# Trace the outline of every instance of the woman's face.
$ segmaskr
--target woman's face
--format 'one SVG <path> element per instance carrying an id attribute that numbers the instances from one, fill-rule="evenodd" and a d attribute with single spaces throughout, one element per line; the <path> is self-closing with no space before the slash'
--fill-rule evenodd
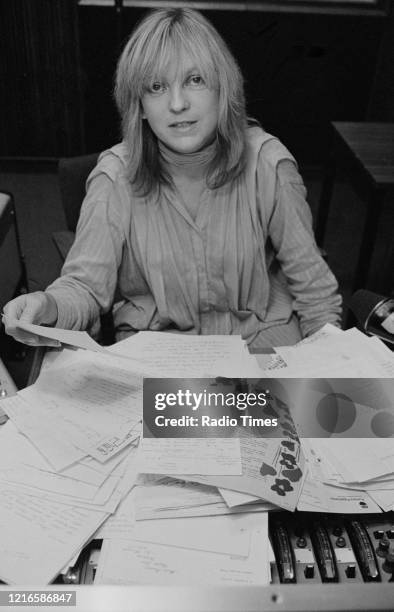
<path id="1" fill-rule="evenodd" d="M 186 61 L 183 65 L 182 74 L 178 70 L 175 62 L 164 79 L 153 81 L 142 97 L 143 116 L 148 122 L 156 137 L 168 147 L 178 153 L 191 153 L 201 150 L 214 139 L 218 123 L 218 104 L 219 98 L 217 89 L 209 89 L 199 71 L 192 61 Z"/>

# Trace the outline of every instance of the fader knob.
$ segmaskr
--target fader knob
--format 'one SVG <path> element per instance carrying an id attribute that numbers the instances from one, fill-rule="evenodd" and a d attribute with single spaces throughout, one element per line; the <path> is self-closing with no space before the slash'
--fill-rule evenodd
<path id="1" fill-rule="evenodd" d="M 378 548 L 380 552 L 387 552 L 389 549 L 390 543 L 388 539 L 384 538 L 381 540 L 380 540 Z"/>
<path id="2" fill-rule="evenodd" d="M 385 572 L 390 573 L 394 573 L 394 552 L 390 551 L 387 555 L 385 559 L 382 567 Z"/>
<path id="3" fill-rule="evenodd" d="M 314 578 L 314 565 L 312 564 L 307 564 L 304 570 L 304 572 L 305 578 L 310 579 Z"/>
<path id="4" fill-rule="evenodd" d="M 356 568 L 355 564 L 349 564 L 346 569 L 345 571 L 347 578 L 351 579 L 355 578 L 356 572 Z"/>

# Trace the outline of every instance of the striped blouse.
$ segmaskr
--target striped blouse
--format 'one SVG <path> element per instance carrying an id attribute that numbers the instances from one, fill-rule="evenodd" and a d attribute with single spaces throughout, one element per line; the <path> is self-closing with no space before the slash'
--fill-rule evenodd
<path id="1" fill-rule="evenodd" d="M 87 182 L 87 194 L 82 206 L 75 240 L 59 278 L 47 288 L 58 303 L 58 327 L 89 330 L 101 313 L 111 308 L 116 290 L 122 301 L 115 310 L 114 319 L 120 338 L 140 330 L 175 330 L 197 334 L 240 334 L 252 348 L 293 343 L 329 322 L 340 325 L 341 301 L 334 277 L 320 255 L 313 237 L 311 213 L 305 199 L 306 192 L 293 157 L 277 139 L 254 126 L 247 130 L 247 162 L 245 171 L 240 178 L 217 189 L 203 189 L 196 218 L 191 217 L 181 199 L 168 187 L 162 187 L 160 200 L 136 196 L 126 176 L 127 147 L 122 143 L 103 153 Z"/>

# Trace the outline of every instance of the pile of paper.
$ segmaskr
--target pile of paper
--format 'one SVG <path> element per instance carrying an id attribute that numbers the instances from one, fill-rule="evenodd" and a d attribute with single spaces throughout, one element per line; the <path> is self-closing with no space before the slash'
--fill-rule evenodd
<path id="1" fill-rule="evenodd" d="M 394 508 L 394 454 L 388 441 L 380 439 L 357 440 L 357 419 L 347 428 L 353 439 L 326 436 L 303 440 L 303 415 L 292 402 L 286 403 L 279 393 L 271 397 L 270 410 L 281 416 L 278 438 L 262 438 L 247 434 L 230 439 L 156 439 L 140 445 L 143 377 L 246 377 L 254 381 L 282 378 L 356 378 L 362 387 L 364 378 L 393 379 L 394 361 L 391 353 L 382 343 L 351 330 L 343 332 L 329 326 L 295 347 L 279 347 L 270 355 L 251 356 L 239 336 L 198 336 L 142 332 L 106 350 L 89 343 L 89 350 L 65 350 L 44 370 L 35 384 L 1 403 L 11 420 L 0 431 L 0 539 L 4 553 L 0 555 L 0 578 L 10 583 L 46 584 L 65 566 L 72 564 L 79 550 L 93 537 L 104 539 L 95 580 L 101 584 L 220 584 L 260 585 L 269 583 L 272 551 L 269 545 L 267 511 L 280 508 L 332 512 L 372 512 Z M 86 337 L 72 331 L 64 338 L 56 336 L 64 330 L 51 330 L 52 338 L 86 347 Z M 369 389 L 360 390 L 357 417 L 364 420 L 376 416 L 360 399 Z M 387 388 L 380 388 L 380 411 L 387 411 Z M 364 460 L 367 441 L 368 460 Z"/>
<path id="2" fill-rule="evenodd" d="M 249 504 L 233 509 L 224 499 L 216 487 L 197 482 L 194 474 L 215 475 L 218 479 L 235 477 L 242 474 L 241 447 L 239 439 L 164 439 L 160 440 L 144 440 L 142 472 L 137 485 L 99 532 L 98 536 L 103 538 L 103 546 L 99 559 L 95 582 L 103 584 L 218 584 L 263 585 L 269 583 L 272 552 L 269 544 L 267 510 L 273 507 L 270 503 Z M 141 333 L 112 347 L 111 352 L 124 356 L 138 354 L 142 364 L 162 377 L 257 376 L 261 373 L 254 360 L 239 337 L 202 337 L 152 333 Z M 178 474 L 179 478 L 155 475 L 160 474 Z"/>
<path id="3" fill-rule="evenodd" d="M 283 432 L 284 444 L 276 439 L 248 437 L 244 439 L 196 440 L 190 439 L 178 440 L 144 440 L 144 472 L 176 475 L 186 480 L 210 485 L 222 489 L 241 494 L 234 503 L 234 497 L 226 507 L 242 510 L 244 504 L 261 501 L 260 507 L 265 509 L 267 503 L 289 510 L 295 510 L 304 476 L 304 457 L 294 431 L 291 440 L 285 440 L 287 434 Z M 143 332 L 111 347 L 110 352 L 126 356 L 138 354 L 146 367 L 158 371 L 162 377 L 179 377 L 183 376 L 208 377 L 220 375 L 237 377 L 260 378 L 264 372 L 256 364 L 256 356 L 249 354 L 244 343 L 236 336 L 196 336 Z M 214 470 L 214 459 L 219 457 L 219 451 L 225 458 L 221 471 Z M 273 367 L 277 363 L 274 354 L 265 358 L 264 364 Z M 238 472 L 234 461 L 236 457 L 240 460 Z M 285 463 L 284 454 L 292 464 Z M 158 448 L 162 451 L 158 457 Z M 237 456 L 237 447 L 241 453 Z"/>
<path id="4" fill-rule="evenodd" d="M 139 439 L 141 423 L 141 379 L 120 368 L 112 368 L 99 358 L 93 367 L 87 352 L 75 356 L 68 366 L 49 369 L 33 386 L 3 401 L 3 406 L 10 419 L 0 430 L 0 540 L 7 553 L 0 556 L 0 578 L 10 583 L 47 584 L 68 563 L 108 516 L 115 511 L 120 501 L 134 484 L 136 473 L 136 462 L 134 458 Z"/>
<path id="5" fill-rule="evenodd" d="M 239 377 L 247 377 L 260 376 L 261 370 L 254 355 L 249 353 L 246 343 L 238 336 L 202 336 L 156 332 L 140 332 L 112 346 L 109 350 L 113 355 L 134 358 L 138 354 L 139 367 L 153 373 L 159 377 L 172 377 L 176 378 L 187 377 L 210 377 L 214 376 Z"/>
<path id="6" fill-rule="evenodd" d="M 141 334 L 137 348 L 132 343 L 131 352 L 139 355 L 140 370 L 121 342 L 112 353 L 101 350 L 64 350 L 49 367 L 45 367 L 36 383 L 1 403 L 10 419 L 0 432 L 3 442 L 0 446 L 0 537 L 6 553 L 0 556 L 0 577 L 8 583 L 44 584 L 52 580 L 65 566 L 70 565 L 83 545 L 93 537 L 100 524 L 104 524 L 108 534 L 122 532 L 122 544 L 136 550 L 134 581 L 162 582 L 157 570 L 146 566 L 148 549 L 159 547 L 155 559 L 167 560 L 172 569 L 162 575 L 171 575 L 176 583 L 231 582 L 245 584 L 265 584 L 269 579 L 267 516 L 255 517 L 255 508 L 238 519 L 238 512 L 229 510 L 216 488 L 194 484 L 195 504 L 185 503 L 188 513 L 177 521 L 150 520 L 137 519 L 136 495 L 151 481 L 148 476 L 133 488 L 140 465 L 138 452 L 142 415 L 142 380 L 145 373 L 158 376 L 173 375 L 181 363 L 190 362 L 189 374 L 201 376 L 213 371 L 221 373 L 243 369 L 255 375 L 259 368 L 239 337 L 198 338 L 190 344 L 169 335 L 163 345 L 161 334 Z M 216 442 L 212 440 L 191 440 L 187 450 L 196 469 L 199 456 L 211 462 L 205 473 L 236 475 L 241 473 L 240 440 L 224 440 Z M 104 571 L 105 561 L 113 569 L 122 558 L 121 552 L 104 533 L 104 544 L 97 581 L 111 581 Z M 166 489 L 187 492 L 188 485 L 181 481 Z M 86 338 L 78 336 L 75 343 L 86 344 Z M 210 498 L 209 507 L 202 501 L 205 493 Z M 190 570 L 185 571 L 186 559 L 190 559 Z M 178 455 L 177 461 L 184 469 L 185 463 Z M 171 516 L 176 501 L 170 501 Z"/>
<path id="7" fill-rule="evenodd" d="M 275 352 L 282 360 L 282 367 L 276 367 L 269 370 L 271 376 L 291 378 L 319 377 L 324 378 L 373 378 L 394 377 L 394 363 L 393 354 L 377 337 L 369 337 L 354 328 L 343 331 L 327 323 L 319 332 L 291 347 L 276 347 Z M 260 364 L 263 369 L 264 364 Z"/>
<path id="8" fill-rule="evenodd" d="M 331 434 L 323 429 L 316 418 L 311 426 L 311 415 L 303 407 L 299 410 L 294 405 L 292 413 L 298 432 L 301 437 L 301 445 L 307 460 L 307 473 L 297 505 L 297 510 L 339 513 L 367 513 L 394 510 L 394 451 L 392 439 L 394 435 L 394 355 L 378 338 L 368 337 L 354 328 L 343 332 L 328 325 L 317 334 L 293 347 L 280 347 L 275 350 L 286 365 L 268 373 L 275 377 L 352 379 L 346 385 L 347 391 L 351 390 L 352 402 L 341 396 L 342 389 L 340 381 L 336 381 L 337 400 L 335 407 L 336 413 Z M 319 399 L 317 391 L 315 400 Z M 328 402 L 327 409 L 332 408 Z"/>
<path id="9" fill-rule="evenodd" d="M 261 585 L 269 583 L 270 577 L 269 567 L 270 551 L 268 536 L 268 517 L 266 513 L 231 514 L 218 493 L 214 488 L 196 484 L 180 482 L 170 478 L 159 479 L 155 481 L 154 477 L 141 476 L 137 485 L 121 504 L 115 515 L 108 520 L 95 537 L 103 537 L 103 545 L 99 560 L 95 582 L 102 584 L 164 584 L 189 585 L 226 584 Z"/>
<path id="10" fill-rule="evenodd" d="M 308 458 L 309 475 L 302 491 L 298 505 L 298 509 L 303 510 L 348 513 L 367 513 L 394 510 L 394 452 L 392 440 L 376 439 L 354 439 L 338 438 L 325 440 L 319 439 L 303 440 L 303 446 Z"/>
<path id="11" fill-rule="evenodd" d="M 44 584 L 53 579 L 74 556 L 115 508 L 118 501 L 130 487 L 135 478 L 130 473 L 131 466 L 119 463 L 109 472 L 109 465 L 102 469 L 93 461 L 80 462 L 62 473 L 57 472 L 25 437 L 17 431 L 11 420 L 0 429 L 0 534 L 1 540 L 0 573 L 1 579 L 9 583 Z"/>

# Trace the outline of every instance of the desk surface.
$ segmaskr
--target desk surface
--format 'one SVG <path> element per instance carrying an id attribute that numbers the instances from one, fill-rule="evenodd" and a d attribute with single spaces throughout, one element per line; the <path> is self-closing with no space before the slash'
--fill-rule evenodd
<path id="1" fill-rule="evenodd" d="M 337 135 L 342 139 L 356 159 L 361 163 L 364 169 L 373 180 L 378 187 L 390 188 L 394 189 L 394 123 L 344 122 L 333 122 L 332 124 Z"/>

